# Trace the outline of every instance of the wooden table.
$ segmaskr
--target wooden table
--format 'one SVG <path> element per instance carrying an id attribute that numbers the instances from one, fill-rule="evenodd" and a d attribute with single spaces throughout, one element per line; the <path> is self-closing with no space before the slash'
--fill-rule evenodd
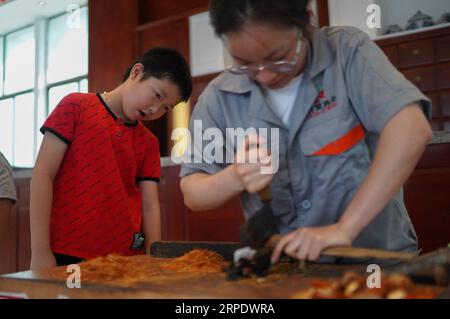
<path id="1" fill-rule="evenodd" d="M 196 298 L 288 298 L 300 290 L 308 287 L 309 281 L 313 278 L 337 278 L 350 269 L 361 273 L 365 271 L 365 266 L 359 265 L 350 266 L 332 265 L 310 265 L 306 270 L 300 271 L 293 266 L 294 268 L 285 273 L 273 274 L 263 278 L 249 278 L 231 282 L 226 280 L 226 273 L 185 274 L 173 272 L 154 279 L 147 280 L 128 287 L 119 284 L 97 283 L 84 283 L 81 275 L 81 289 L 69 289 L 64 280 L 56 278 L 55 274 L 64 272 L 66 268 L 60 267 L 36 271 L 29 271 L 0 276 L 0 295 L 13 294 L 28 298 Z M 139 262 L 157 264 L 168 261 L 168 259 L 145 256 L 134 256 Z"/>
<path id="2" fill-rule="evenodd" d="M 227 281 L 225 273 L 187 273 L 167 272 L 134 284 L 126 286 L 116 283 L 83 283 L 83 275 L 81 275 L 81 288 L 68 289 L 65 279 L 61 279 L 61 274 L 65 275 L 65 267 L 59 267 L 36 271 L 29 271 L 0 276 L 0 296 L 10 295 L 27 298 L 114 298 L 123 299 L 130 298 L 207 299 L 211 298 L 226 299 L 238 299 L 242 298 L 253 299 L 286 299 L 303 289 L 308 288 L 311 280 L 316 279 L 339 278 L 346 272 L 350 270 L 363 275 L 369 275 L 366 271 L 366 265 L 324 265 L 314 264 L 308 265 L 306 269 L 301 270 L 295 265 L 282 266 L 284 271 L 279 271 L 263 278 L 249 278 L 236 281 Z M 167 263 L 169 259 L 146 256 L 129 257 L 141 263 L 157 266 L 162 263 Z M 437 287 L 437 291 L 443 290 Z"/>

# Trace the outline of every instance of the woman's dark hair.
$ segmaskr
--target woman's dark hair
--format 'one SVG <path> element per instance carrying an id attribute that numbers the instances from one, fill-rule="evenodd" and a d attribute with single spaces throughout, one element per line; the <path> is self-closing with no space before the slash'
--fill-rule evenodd
<path id="1" fill-rule="evenodd" d="M 226 33 L 230 32 L 239 31 L 246 22 L 253 22 L 268 23 L 283 28 L 298 27 L 304 30 L 310 23 L 310 17 L 306 9 L 310 0 L 209 0 L 209 7 L 211 22 L 215 32 L 219 37 Z"/>
<path id="2" fill-rule="evenodd" d="M 148 51 L 136 59 L 123 75 L 123 83 L 127 80 L 130 75 L 132 69 L 135 64 L 139 63 L 144 66 L 144 75 L 143 80 L 144 80 L 150 77 L 154 77 L 160 80 L 169 80 L 179 88 L 182 100 L 187 101 L 191 95 L 192 91 L 192 80 L 189 66 L 185 59 L 176 51 L 168 48 L 155 48 Z"/>

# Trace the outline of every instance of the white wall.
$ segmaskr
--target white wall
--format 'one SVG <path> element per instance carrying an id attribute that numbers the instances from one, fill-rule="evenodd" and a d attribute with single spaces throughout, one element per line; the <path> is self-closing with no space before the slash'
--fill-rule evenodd
<path id="1" fill-rule="evenodd" d="M 369 15 L 367 12 L 367 7 L 371 4 L 376 4 L 379 0 L 328 0 L 329 4 L 330 25 L 335 26 L 354 26 L 359 28 L 367 33 L 372 37 L 377 36 L 377 29 L 369 29 L 367 25 L 367 19 Z"/>
<path id="2" fill-rule="evenodd" d="M 450 12 L 450 0 L 430 0 L 426 1 L 422 0 L 378 0 L 382 9 L 382 27 L 386 28 L 390 25 L 397 24 L 404 29 L 406 28 L 409 19 L 420 9 L 423 13 L 432 16 L 435 22 L 446 12 Z"/>
<path id="3" fill-rule="evenodd" d="M 441 17 L 444 12 L 450 12 L 450 0 L 430 0 L 426 1 L 422 0 L 329 0 L 330 24 L 334 26 L 345 25 L 350 25 L 355 26 L 365 31 L 372 37 L 383 34 L 384 31 L 389 25 L 396 24 L 405 29 L 408 19 L 414 15 L 419 10 L 428 15 L 432 16 L 436 22 Z M 366 11 L 369 4 L 378 4 L 381 8 L 381 30 L 367 28 L 366 20 L 369 14 Z"/>
<path id="4" fill-rule="evenodd" d="M 67 10 L 68 7 L 75 4 L 82 6 L 86 4 L 89 0 L 51 0 L 43 1 L 44 5 L 38 4 L 42 1 L 31 0 L 14 0 L 1 5 L 0 8 L 0 35 L 31 24 L 37 19 L 41 17 L 50 17 L 62 13 Z"/>

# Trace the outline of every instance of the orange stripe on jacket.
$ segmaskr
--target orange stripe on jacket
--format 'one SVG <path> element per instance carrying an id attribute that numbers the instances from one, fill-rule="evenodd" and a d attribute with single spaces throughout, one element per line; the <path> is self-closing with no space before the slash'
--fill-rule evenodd
<path id="1" fill-rule="evenodd" d="M 363 125 L 359 124 L 343 136 L 340 138 L 325 146 L 321 149 L 314 153 L 313 155 L 318 156 L 322 156 L 337 155 L 346 151 L 355 145 L 361 140 L 365 137 L 365 131 Z"/>

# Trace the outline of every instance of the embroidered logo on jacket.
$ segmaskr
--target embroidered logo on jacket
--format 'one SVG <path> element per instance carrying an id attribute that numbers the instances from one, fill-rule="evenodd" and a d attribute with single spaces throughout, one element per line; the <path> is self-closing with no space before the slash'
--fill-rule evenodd
<path id="1" fill-rule="evenodd" d="M 311 119 L 321 115 L 330 111 L 336 107 L 337 105 L 336 96 L 332 96 L 331 98 L 327 98 L 323 89 L 321 89 L 316 99 L 313 104 L 312 108 L 308 115 L 307 119 Z"/>

